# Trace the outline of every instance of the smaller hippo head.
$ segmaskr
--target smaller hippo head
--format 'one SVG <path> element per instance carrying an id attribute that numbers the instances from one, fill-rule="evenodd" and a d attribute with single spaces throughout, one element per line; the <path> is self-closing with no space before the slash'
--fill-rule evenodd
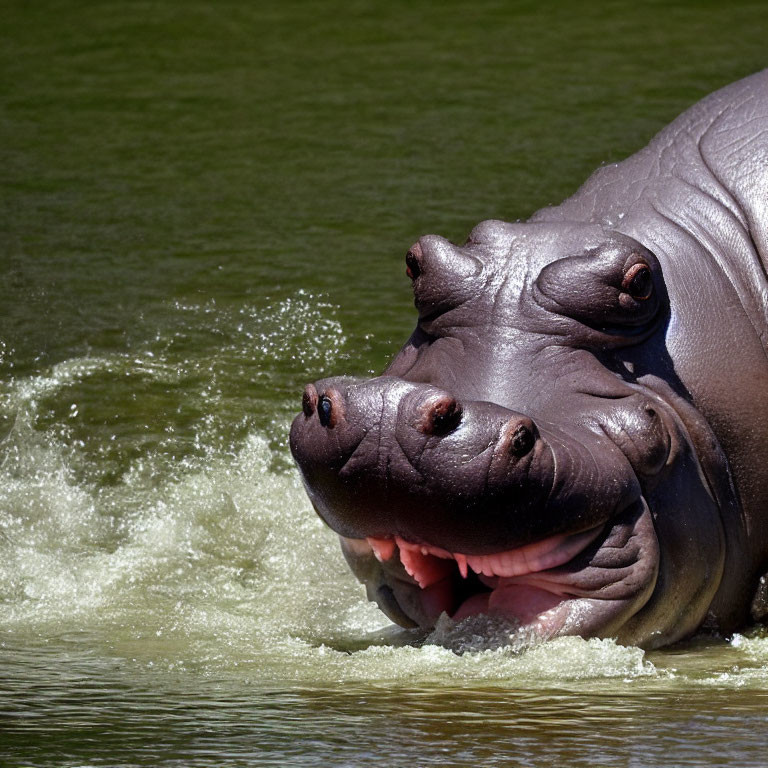
<path id="1" fill-rule="evenodd" d="M 675 385 L 664 343 L 670 309 L 661 268 L 653 254 L 633 239 L 597 225 L 486 222 L 477 226 L 462 247 L 434 235 L 422 237 L 405 256 L 419 317 L 414 333 L 381 376 L 368 380 L 344 377 L 321 380 L 305 387 L 302 411 L 293 422 L 289 443 L 316 512 L 340 535 L 347 562 L 385 613 L 400 625 L 430 628 L 443 612 L 457 620 L 480 613 L 504 615 L 540 637 L 568 634 L 620 637 L 621 641 L 657 645 L 684 635 L 700 623 L 716 589 L 723 558 L 722 529 L 715 500 L 696 450 L 712 441 Z M 695 574 L 680 563 L 696 558 Z"/>

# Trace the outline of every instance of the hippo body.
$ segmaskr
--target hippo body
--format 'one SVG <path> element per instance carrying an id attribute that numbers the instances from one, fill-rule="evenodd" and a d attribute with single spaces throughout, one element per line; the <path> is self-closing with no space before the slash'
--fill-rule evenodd
<path id="1" fill-rule="evenodd" d="M 768 615 L 764 574 L 768 563 L 768 69 L 714 93 L 686 111 L 632 158 L 598 170 L 571 198 L 520 223 L 483 221 L 460 247 L 432 234 L 419 239 L 405 257 L 419 315 L 416 331 L 381 376 L 368 380 L 340 377 L 309 384 L 291 431 L 291 448 L 316 511 L 341 537 L 346 558 L 374 601 L 398 624 L 430 628 L 444 611 L 456 621 L 480 613 L 503 615 L 542 639 L 567 634 L 616 638 L 624 643 L 658 648 L 702 629 L 726 634 Z"/>

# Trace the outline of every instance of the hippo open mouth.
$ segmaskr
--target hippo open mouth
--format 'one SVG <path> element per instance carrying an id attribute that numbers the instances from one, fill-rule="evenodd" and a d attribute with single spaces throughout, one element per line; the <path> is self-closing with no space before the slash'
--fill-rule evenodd
<path id="1" fill-rule="evenodd" d="M 586 625 L 617 626 L 646 599 L 654 587 L 659 563 L 658 545 L 646 505 L 635 505 L 612 523 L 598 525 L 579 533 L 555 535 L 529 544 L 483 555 L 452 552 L 430 544 L 416 544 L 397 536 L 383 538 L 341 539 L 342 549 L 355 574 L 369 587 L 369 596 L 395 621 L 405 626 L 431 628 L 443 613 L 457 622 L 481 614 L 501 617 L 541 638 L 551 637 L 576 624 L 583 630 Z"/>
<path id="2" fill-rule="evenodd" d="M 488 555 L 470 555 L 449 552 L 434 546 L 413 544 L 400 538 L 366 540 L 378 561 L 385 562 L 398 555 L 401 565 L 424 592 L 423 603 L 430 614 L 446 613 L 457 621 L 476 614 L 496 614 L 528 624 L 562 602 L 569 595 L 567 587 L 552 570 L 571 561 L 599 536 L 605 526 L 599 526 L 579 534 L 554 536 L 532 544 Z M 455 586 L 457 572 L 464 582 Z"/>

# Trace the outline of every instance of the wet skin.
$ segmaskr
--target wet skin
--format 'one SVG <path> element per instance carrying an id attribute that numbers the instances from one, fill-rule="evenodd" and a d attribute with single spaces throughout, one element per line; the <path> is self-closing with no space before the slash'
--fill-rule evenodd
<path id="1" fill-rule="evenodd" d="M 405 256 L 419 317 L 414 333 L 383 374 L 375 379 L 332 378 L 309 384 L 291 431 L 291 448 L 316 511 L 340 536 L 349 565 L 387 615 L 404 626 L 431 627 L 444 611 L 457 620 L 478 613 L 501 614 L 540 638 L 566 634 L 616 637 L 622 642 L 655 647 L 679 640 L 702 627 L 726 633 L 764 616 L 758 580 L 768 567 L 768 301 L 766 221 L 768 210 L 768 73 L 761 73 L 715 93 L 686 112 L 634 157 L 599 171 L 563 205 L 539 211 L 527 223 L 482 222 L 460 247 L 432 234 L 419 239 Z"/>

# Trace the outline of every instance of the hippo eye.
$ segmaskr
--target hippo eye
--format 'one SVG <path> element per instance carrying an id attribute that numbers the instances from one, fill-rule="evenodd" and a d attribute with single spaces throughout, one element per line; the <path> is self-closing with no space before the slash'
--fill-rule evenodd
<path id="1" fill-rule="evenodd" d="M 510 452 L 515 456 L 519 458 L 527 454 L 532 448 L 535 442 L 535 438 L 532 432 L 524 425 L 519 425 L 515 431 L 510 441 Z"/>
<path id="2" fill-rule="evenodd" d="M 622 284 L 622 289 L 634 299 L 640 301 L 644 301 L 650 298 L 653 287 L 653 280 L 651 271 L 649 266 L 643 262 L 640 262 L 635 264 L 628 270 L 623 279 Z"/>
<path id="3" fill-rule="evenodd" d="M 323 395 L 318 402 L 318 417 L 322 426 L 326 427 L 330 426 L 332 413 L 332 404 L 330 399 Z"/>

